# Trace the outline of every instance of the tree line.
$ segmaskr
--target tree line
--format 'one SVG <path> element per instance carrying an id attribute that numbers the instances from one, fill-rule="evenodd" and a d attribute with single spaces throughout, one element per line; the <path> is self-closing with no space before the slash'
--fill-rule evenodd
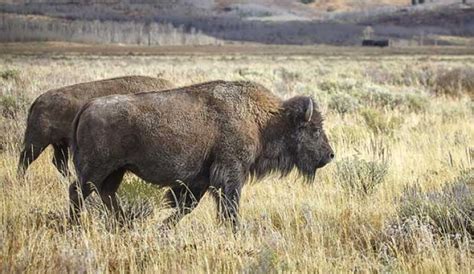
<path id="1" fill-rule="evenodd" d="M 76 20 L 54 19 L 42 16 L 29 16 L 9 14 L 1 14 L 0 25 L 0 41 L 4 42 L 43 41 L 64 41 L 90 43 L 116 43 L 146 45 L 212 45 L 221 44 L 222 41 L 211 36 L 204 34 L 200 31 L 192 27 L 186 30 L 184 26 L 175 26 L 170 23 L 122 21 L 124 22 L 110 21 L 90 20 Z"/>

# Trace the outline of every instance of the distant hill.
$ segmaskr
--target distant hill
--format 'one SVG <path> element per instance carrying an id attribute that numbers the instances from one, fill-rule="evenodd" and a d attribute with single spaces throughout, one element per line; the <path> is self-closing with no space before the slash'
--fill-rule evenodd
<path id="1" fill-rule="evenodd" d="M 369 26 L 372 28 L 371 37 L 376 38 L 392 39 L 394 45 L 410 45 L 429 44 L 448 45 L 452 44 L 471 45 L 474 37 L 474 0 L 467 5 L 461 5 L 461 1 L 441 0 L 427 0 L 424 5 L 411 6 L 411 1 L 399 0 L 272 0 L 236 0 L 87 0 L 0 0 L 0 41 L 41 41 L 45 40 L 96 43 L 115 43 L 149 45 L 182 45 L 238 43 L 359 45 L 364 36 L 364 29 Z"/>
<path id="2" fill-rule="evenodd" d="M 404 6 L 411 4 L 409 0 L 305 0 L 201 0 L 0 0 L 0 4 L 8 4 L 31 11 L 48 8 L 52 11 L 57 10 L 63 10 L 67 7 L 75 6 L 80 7 L 94 6 L 107 13 L 112 13 L 124 15 L 137 14 L 149 15 L 152 13 L 159 15 L 166 11 L 170 15 L 215 16 L 230 16 L 228 15 L 247 17 L 269 17 L 276 16 L 284 18 L 285 16 L 298 17 L 302 19 L 313 19 L 326 12 L 350 11 L 363 10 L 383 7 Z M 441 0 L 432 0 L 436 3 Z"/>

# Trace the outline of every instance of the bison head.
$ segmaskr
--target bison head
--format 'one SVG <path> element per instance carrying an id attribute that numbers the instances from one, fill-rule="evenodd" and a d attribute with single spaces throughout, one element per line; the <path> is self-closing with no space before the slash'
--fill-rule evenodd
<path id="1" fill-rule="evenodd" d="M 322 167 L 329 163 L 334 157 L 334 153 L 330 145 L 327 137 L 323 129 L 323 120 L 317 105 L 311 97 L 298 96 L 285 101 L 283 107 L 287 117 L 290 130 L 287 138 L 289 138 L 288 142 L 289 148 L 294 158 L 294 163 L 298 169 L 309 181 L 313 181 L 317 169 Z"/>

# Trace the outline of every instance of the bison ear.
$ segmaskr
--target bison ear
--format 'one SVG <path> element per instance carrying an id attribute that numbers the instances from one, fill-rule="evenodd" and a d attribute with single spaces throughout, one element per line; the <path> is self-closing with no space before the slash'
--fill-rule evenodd
<path id="1" fill-rule="evenodd" d="M 289 117 L 293 120 L 292 122 L 296 124 L 306 123 L 310 121 L 313 117 L 314 107 L 313 99 L 310 97 L 297 96 L 288 100 L 284 103 L 284 107 Z"/>

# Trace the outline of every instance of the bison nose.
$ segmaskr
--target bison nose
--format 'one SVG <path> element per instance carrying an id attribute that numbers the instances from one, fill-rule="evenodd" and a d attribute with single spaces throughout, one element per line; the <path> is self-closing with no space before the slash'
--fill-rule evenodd
<path id="1" fill-rule="evenodd" d="M 332 151 L 329 155 L 329 158 L 332 160 L 335 156 L 335 155 Z"/>
<path id="2" fill-rule="evenodd" d="M 335 156 L 334 152 L 331 150 L 330 150 L 326 157 L 326 161 L 325 159 L 326 164 L 330 163 L 334 158 Z"/>

